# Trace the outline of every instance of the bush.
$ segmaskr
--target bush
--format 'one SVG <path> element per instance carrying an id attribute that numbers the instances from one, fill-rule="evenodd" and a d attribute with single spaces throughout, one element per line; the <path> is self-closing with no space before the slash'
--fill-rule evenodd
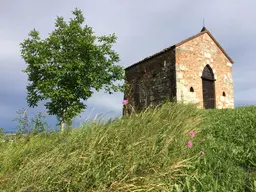
<path id="1" fill-rule="evenodd" d="M 27 112 L 27 109 L 17 110 L 18 117 L 13 121 L 17 121 L 17 135 L 28 134 L 26 135 L 33 134 L 37 134 L 42 132 L 46 130 L 47 124 L 45 117 L 42 112 L 35 114 L 33 118 L 29 119 Z"/>

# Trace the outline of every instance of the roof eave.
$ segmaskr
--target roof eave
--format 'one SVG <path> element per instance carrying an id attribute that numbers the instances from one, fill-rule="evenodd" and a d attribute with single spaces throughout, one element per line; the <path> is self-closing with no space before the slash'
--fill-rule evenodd
<path id="1" fill-rule="evenodd" d="M 127 70 L 143 62 L 144 61 L 154 58 L 154 57 L 164 53 L 181 45 L 201 35 L 207 33 L 212 39 L 219 48 L 231 63 L 234 64 L 234 62 L 225 51 L 213 36 L 204 26 L 203 28 L 200 33 L 199 33 L 188 38 L 176 44 L 166 48 L 161 51 L 150 56 L 145 58 L 144 59 L 137 62 L 132 65 L 131 65 L 124 69 Z"/>
<path id="2" fill-rule="evenodd" d="M 222 47 L 213 36 L 208 30 L 206 31 L 208 34 L 212 39 L 215 43 L 220 49 L 223 53 L 233 65 L 234 63 L 234 62 L 231 58 Z"/>
<path id="3" fill-rule="evenodd" d="M 124 69 L 127 70 L 145 61 L 153 58 L 164 53 L 168 51 L 176 48 L 176 45 L 174 45 L 169 47 L 168 47 L 159 52 L 156 53 L 143 59 L 144 60 L 141 60 L 131 65 Z"/>
<path id="4" fill-rule="evenodd" d="M 231 63 L 233 64 L 234 62 L 229 56 L 226 52 L 222 47 L 213 36 L 206 28 L 203 28 L 201 32 L 184 40 L 180 42 L 177 44 L 176 45 L 177 47 L 197 37 L 206 33 L 209 35 L 214 42 L 219 48 Z"/>

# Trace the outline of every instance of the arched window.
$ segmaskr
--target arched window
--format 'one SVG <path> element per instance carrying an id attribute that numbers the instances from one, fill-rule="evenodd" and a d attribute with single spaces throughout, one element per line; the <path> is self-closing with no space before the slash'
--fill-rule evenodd
<path id="1" fill-rule="evenodd" d="M 226 96 L 225 92 L 223 92 L 222 95 L 224 98 Z"/>
<path id="2" fill-rule="evenodd" d="M 194 92 L 194 91 L 193 87 L 190 87 L 190 92 Z"/>

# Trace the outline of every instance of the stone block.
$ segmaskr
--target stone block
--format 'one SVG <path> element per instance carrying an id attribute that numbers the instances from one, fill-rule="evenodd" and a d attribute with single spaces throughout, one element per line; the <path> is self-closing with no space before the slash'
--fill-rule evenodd
<path id="1" fill-rule="evenodd" d="M 232 67 L 232 64 L 229 62 L 227 62 L 227 66 Z"/>
<path id="2" fill-rule="evenodd" d="M 177 77 L 178 79 L 182 79 L 183 77 L 183 73 L 181 72 L 177 72 Z"/>
<path id="3" fill-rule="evenodd" d="M 160 102 L 163 99 L 170 95 L 170 89 L 175 84 L 176 88 L 172 88 L 175 92 L 178 101 L 183 100 L 186 102 L 198 103 L 198 107 L 203 107 L 203 99 L 202 80 L 201 78 L 204 67 L 208 64 L 210 65 L 213 71 L 215 79 L 216 79 L 215 84 L 216 108 L 233 108 L 234 106 L 233 90 L 232 71 L 232 64 L 207 33 L 203 35 L 188 41 L 183 44 L 178 46 L 175 51 L 161 54 L 154 57 L 139 64 L 138 66 L 146 65 L 148 71 L 157 70 L 159 71 L 154 80 L 149 81 L 145 89 L 153 93 L 147 96 L 149 101 L 143 100 L 145 102 L 156 100 Z M 130 79 L 136 78 L 134 74 L 137 74 L 131 71 L 137 71 L 132 68 L 129 74 Z M 190 86 L 193 86 L 195 92 L 191 93 L 189 90 Z M 226 98 L 221 96 L 224 89 L 226 93 Z M 163 66 L 158 70 L 159 63 Z M 176 71 L 171 73 L 171 69 Z M 171 56 L 172 53 L 176 53 L 174 58 L 174 54 Z M 173 61 L 177 61 L 176 65 Z"/>

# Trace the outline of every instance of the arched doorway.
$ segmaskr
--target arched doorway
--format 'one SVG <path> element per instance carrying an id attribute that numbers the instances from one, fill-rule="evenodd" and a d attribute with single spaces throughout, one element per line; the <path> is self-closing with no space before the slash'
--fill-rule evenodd
<path id="1" fill-rule="evenodd" d="M 215 80 L 214 75 L 212 69 L 209 65 L 206 65 L 204 69 L 203 68 L 202 78 L 201 76 L 202 80 L 203 96 L 203 100 L 204 108 L 207 109 L 214 109 L 215 107 Z"/>

